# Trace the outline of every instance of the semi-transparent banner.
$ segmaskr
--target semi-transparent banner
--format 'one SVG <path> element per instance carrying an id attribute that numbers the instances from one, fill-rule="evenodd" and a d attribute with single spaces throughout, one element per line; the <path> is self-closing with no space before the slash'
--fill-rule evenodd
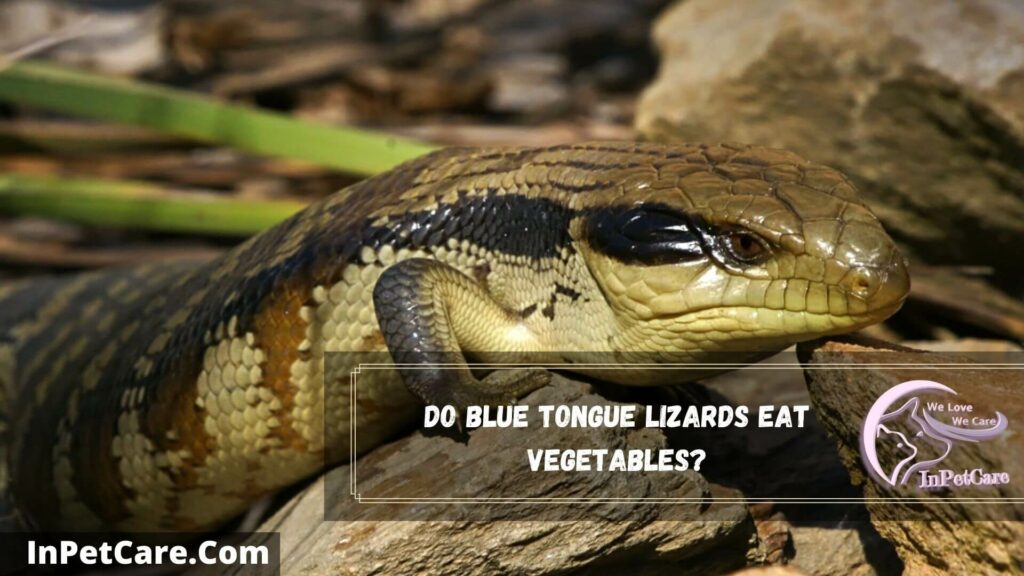
<path id="1" fill-rule="evenodd" d="M 624 520 L 646 518 L 704 521 L 730 517 L 749 504 L 769 502 L 784 507 L 791 518 L 830 520 L 863 517 L 867 507 L 885 507 L 890 519 L 998 520 L 1024 518 L 1024 355 L 1007 353 L 939 354 L 883 350 L 783 354 L 753 365 L 727 361 L 732 355 L 697 363 L 663 356 L 634 363 L 609 354 L 481 355 L 486 361 L 394 365 L 386 353 L 329 353 L 324 365 L 327 461 L 340 467 L 328 475 L 324 516 L 330 520 Z M 513 404 L 461 402 L 421 403 L 404 385 L 414 370 L 429 373 L 441 399 L 445 387 L 531 377 L 540 369 L 552 373 L 551 381 Z"/>

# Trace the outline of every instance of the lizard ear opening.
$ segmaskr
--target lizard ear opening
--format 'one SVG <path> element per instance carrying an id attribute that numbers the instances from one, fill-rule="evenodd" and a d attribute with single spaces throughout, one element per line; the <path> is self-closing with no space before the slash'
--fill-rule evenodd
<path id="1" fill-rule="evenodd" d="M 587 237 L 589 245 L 600 252 L 623 262 L 653 265 L 679 263 L 697 260 L 704 257 L 700 233 L 685 215 L 665 207 L 640 205 L 629 208 L 607 208 L 593 214 L 588 218 Z"/>

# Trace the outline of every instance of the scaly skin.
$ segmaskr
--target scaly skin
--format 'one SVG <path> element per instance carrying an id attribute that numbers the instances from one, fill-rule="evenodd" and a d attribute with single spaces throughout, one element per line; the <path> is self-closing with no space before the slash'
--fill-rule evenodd
<path id="1" fill-rule="evenodd" d="M 11 468 L 14 499 L 24 518 L 41 529 L 205 530 L 229 520 L 255 499 L 317 472 L 325 465 L 325 445 L 333 456 L 349 454 L 349 365 L 323 367 L 324 352 L 385 352 L 399 362 L 491 361 L 513 351 L 531 358 L 548 353 L 611 354 L 621 362 L 722 359 L 744 363 L 802 340 L 857 329 L 886 318 L 900 307 L 910 285 L 903 260 L 881 226 L 841 174 L 782 151 L 755 148 L 601 143 L 537 149 L 445 149 L 341 191 L 213 261 L 159 264 L 0 287 L 0 380 L 13 390 Z M 477 380 L 467 369 L 446 380 L 440 371 L 402 371 L 403 383 L 366 376 L 357 389 L 359 453 L 409 428 L 419 401 L 503 402 L 544 382 L 536 372 Z M 638 369 L 600 375 L 630 385 L 662 384 L 664 371 Z"/>

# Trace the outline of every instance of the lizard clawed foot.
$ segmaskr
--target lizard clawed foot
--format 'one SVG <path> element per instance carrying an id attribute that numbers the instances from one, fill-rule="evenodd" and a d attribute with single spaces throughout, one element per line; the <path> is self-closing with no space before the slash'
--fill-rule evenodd
<path id="1" fill-rule="evenodd" d="M 518 399 L 540 388 L 548 385 L 551 380 L 551 373 L 546 370 L 537 368 L 519 368 L 515 369 L 503 369 L 497 370 L 488 375 L 480 382 L 479 386 L 487 397 L 492 397 L 496 400 L 489 402 L 485 401 L 480 403 L 493 406 L 503 404 L 515 404 Z"/>
<path id="2" fill-rule="evenodd" d="M 550 383 L 551 375 L 547 370 L 535 368 L 496 370 L 482 379 L 469 382 L 459 382 L 449 392 L 450 404 L 457 408 L 457 425 L 460 432 L 464 432 L 463 419 L 469 406 L 496 406 L 516 404 L 518 399 Z"/>

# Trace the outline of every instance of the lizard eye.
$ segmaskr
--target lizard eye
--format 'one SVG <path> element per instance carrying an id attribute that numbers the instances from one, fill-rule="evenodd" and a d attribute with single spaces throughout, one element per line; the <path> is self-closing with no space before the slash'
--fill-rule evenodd
<path id="1" fill-rule="evenodd" d="M 604 210 L 590 217 L 588 224 L 588 239 L 591 246 L 608 255 L 625 262 L 655 265 L 691 261 L 704 256 L 699 237 L 686 216 L 665 208 L 639 206 L 627 210 L 615 209 Z"/>
<path id="2" fill-rule="evenodd" d="M 742 231 L 736 231 L 725 234 L 723 243 L 725 250 L 732 258 L 741 263 L 746 264 L 753 264 L 761 262 L 766 259 L 769 254 L 769 248 L 762 239 L 753 233 Z"/>

